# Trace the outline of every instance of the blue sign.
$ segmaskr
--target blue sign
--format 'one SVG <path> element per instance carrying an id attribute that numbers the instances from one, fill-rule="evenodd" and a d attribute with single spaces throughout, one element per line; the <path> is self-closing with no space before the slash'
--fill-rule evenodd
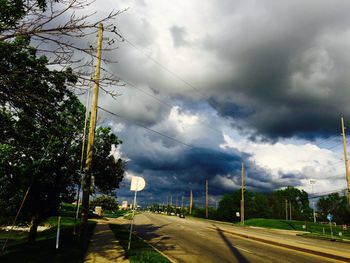
<path id="1" fill-rule="evenodd" d="M 333 216 L 331 216 L 333 215 L 329 213 L 327 216 L 327 219 L 330 221 L 332 221 Z"/>

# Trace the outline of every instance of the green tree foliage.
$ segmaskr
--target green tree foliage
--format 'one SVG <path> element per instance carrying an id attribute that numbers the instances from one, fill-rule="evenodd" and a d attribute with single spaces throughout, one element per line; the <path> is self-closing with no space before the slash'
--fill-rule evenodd
<path id="1" fill-rule="evenodd" d="M 292 186 L 288 186 L 287 188 L 280 190 L 275 191 L 271 194 L 269 199 L 270 201 L 270 206 L 272 210 L 272 218 L 278 218 L 285 219 L 286 199 L 288 203 L 291 202 L 292 208 L 292 219 L 297 220 L 309 220 L 312 215 L 312 210 L 309 205 L 308 194 L 304 190 L 300 190 Z M 289 205 L 288 210 L 289 212 Z"/>
<path id="2" fill-rule="evenodd" d="M 269 207 L 268 198 L 264 195 L 256 192 L 252 192 L 247 190 L 244 191 L 245 207 L 245 219 L 261 217 L 268 217 L 272 211 Z M 241 194 L 241 189 L 240 189 L 230 194 L 225 194 L 221 200 L 220 200 L 218 209 L 217 213 L 217 217 L 222 220 L 229 221 L 238 221 L 241 219 L 238 217 L 236 217 L 236 212 L 240 212 Z"/>
<path id="3" fill-rule="evenodd" d="M 349 225 L 350 221 L 350 210 L 348 205 L 346 196 L 341 196 L 337 193 L 332 193 L 325 197 L 321 197 L 318 202 L 317 205 L 320 215 L 322 221 L 328 221 L 326 217 L 329 213 L 333 215 L 333 221 L 338 223 L 339 224 L 348 223 Z"/>
<path id="4" fill-rule="evenodd" d="M 28 187 L 30 191 L 21 214 L 21 220 L 31 222 L 30 241 L 35 239 L 37 225 L 40 221 L 56 212 L 62 200 L 71 199 L 74 194 L 75 188 L 80 179 L 78 175 L 85 108 L 68 86 L 77 80 L 69 68 L 63 71 L 51 70 L 47 68 L 47 59 L 43 57 L 37 57 L 36 50 L 30 47 L 28 38 L 19 38 L 12 42 L 0 42 L 0 131 L 2 135 L 0 139 L 0 219 L 6 224 L 14 216 Z M 109 155 L 112 143 L 116 146 L 122 142 L 111 132 L 109 128 L 99 128 L 97 132 L 94 154 L 93 172 L 96 177 L 96 185 L 99 192 L 111 192 L 118 187 L 124 172 L 124 162 L 120 159 L 116 161 Z"/>
<path id="5" fill-rule="evenodd" d="M 62 196 L 69 194 L 69 186 L 73 185 L 76 180 L 76 163 L 71 159 L 79 144 L 84 115 L 84 108 L 72 91 L 68 90 L 67 83 L 73 83 L 76 79 L 69 69 L 62 71 L 48 70 L 47 65 L 47 59 L 43 57 L 37 57 L 35 49 L 29 47 L 29 38 L 19 38 L 10 43 L 0 42 L 0 101 L 0 127 L 1 131 L 0 146 L 2 167 L 0 171 L 0 200 L 12 200 L 14 204 L 1 206 L 2 216 L 15 214 L 14 208 L 18 208 L 19 201 L 30 186 L 30 193 L 26 201 L 22 215 L 22 219 L 30 219 L 35 229 L 40 220 L 56 211 Z"/>
<path id="6" fill-rule="evenodd" d="M 25 13 L 25 10 L 24 5 L 27 3 L 29 6 L 29 1 L 21 0 L 0 0 L 0 32 L 6 29 L 9 29 L 15 26 L 18 20 L 24 17 Z M 30 5 L 31 4 L 37 4 L 39 8 L 40 8 L 44 11 L 46 7 L 46 1 L 44 0 L 38 0 L 35 2 L 31 1 Z"/>
<path id="7" fill-rule="evenodd" d="M 95 139 L 93 159 L 92 166 L 92 172 L 94 176 L 95 180 L 96 191 L 100 193 L 109 194 L 114 194 L 114 189 L 119 188 L 119 184 L 122 180 L 124 175 L 125 162 L 121 159 L 115 160 L 111 153 L 111 145 L 117 146 L 123 142 L 114 134 L 112 133 L 110 128 L 101 127 L 96 130 L 96 135 Z"/>
<path id="8" fill-rule="evenodd" d="M 93 209 L 94 208 L 97 206 L 101 206 L 103 210 L 117 210 L 118 208 L 118 203 L 116 198 L 111 196 L 105 195 L 101 195 L 91 200 L 90 205 Z"/>

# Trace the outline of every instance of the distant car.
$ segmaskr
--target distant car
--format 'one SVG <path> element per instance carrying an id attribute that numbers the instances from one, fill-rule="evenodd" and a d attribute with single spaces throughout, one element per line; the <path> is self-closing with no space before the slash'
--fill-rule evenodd
<path id="1" fill-rule="evenodd" d="M 175 213 L 173 212 L 170 213 L 171 216 L 175 216 Z"/>
<path id="2" fill-rule="evenodd" d="M 185 218 L 185 214 L 182 213 L 178 216 L 181 218 Z"/>

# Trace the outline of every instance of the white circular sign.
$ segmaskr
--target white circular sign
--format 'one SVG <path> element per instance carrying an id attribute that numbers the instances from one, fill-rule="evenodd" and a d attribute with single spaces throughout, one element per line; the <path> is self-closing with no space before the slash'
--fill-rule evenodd
<path id="1" fill-rule="evenodd" d="M 131 185 L 130 190 L 133 191 L 140 191 L 144 189 L 145 185 L 145 181 L 142 177 L 136 176 L 132 176 L 131 181 Z"/>

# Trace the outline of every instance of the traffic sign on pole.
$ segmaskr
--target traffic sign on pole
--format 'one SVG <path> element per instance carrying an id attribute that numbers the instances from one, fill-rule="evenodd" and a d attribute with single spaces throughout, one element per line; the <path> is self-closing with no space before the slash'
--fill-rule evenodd
<path id="1" fill-rule="evenodd" d="M 327 216 L 327 219 L 330 221 L 332 221 L 333 216 L 331 216 L 333 215 L 329 213 Z"/>

